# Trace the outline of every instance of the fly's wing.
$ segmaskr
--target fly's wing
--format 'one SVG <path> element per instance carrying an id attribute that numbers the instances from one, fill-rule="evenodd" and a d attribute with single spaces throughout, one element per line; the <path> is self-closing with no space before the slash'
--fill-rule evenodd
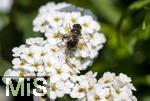
<path id="1" fill-rule="evenodd" d="M 71 38 L 70 34 L 65 34 L 61 36 L 63 41 L 65 40 L 69 40 L 70 36 Z"/>
<path id="2" fill-rule="evenodd" d="M 65 34 L 64 34 L 60 32 L 59 31 L 60 35 L 60 36 L 62 40 L 56 44 L 58 45 L 56 46 L 61 46 L 63 42 L 66 43 L 67 41 L 68 39 L 69 41 L 70 36 L 71 35 L 67 33 Z"/>
<path id="3" fill-rule="evenodd" d="M 92 48 L 87 44 L 87 43 L 85 39 L 87 39 L 82 35 L 84 34 L 81 34 L 80 39 L 82 42 L 82 44 L 86 46 L 86 48 L 88 48 L 90 55 L 91 53 L 90 49 Z"/>
<path id="4" fill-rule="evenodd" d="M 71 67 L 74 72 L 79 73 L 81 72 L 76 68 L 76 66 L 75 65 L 71 63 L 68 57 L 66 55 L 66 61 L 67 65 Z"/>

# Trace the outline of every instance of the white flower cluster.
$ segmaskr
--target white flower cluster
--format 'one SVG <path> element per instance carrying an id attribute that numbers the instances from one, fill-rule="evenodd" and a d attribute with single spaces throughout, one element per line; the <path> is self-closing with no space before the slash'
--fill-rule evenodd
<path id="1" fill-rule="evenodd" d="M 78 79 L 78 83 L 75 84 L 75 86 L 70 94 L 72 98 L 78 98 L 78 101 L 137 101 L 136 97 L 132 95 L 132 90 L 136 90 L 132 84 L 131 81 L 130 77 L 128 77 L 124 74 L 120 73 L 119 76 L 116 76 L 115 73 L 112 73 L 108 72 L 104 73 L 103 77 L 101 78 L 97 81 L 95 77 L 96 77 L 96 73 L 88 72 L 87 74 L 79 76 Z"/>
<path id="2" fill-rule="evenodd" d="M 12 50 L 14 59 L 12 61 L 13 67 L 13 71 L 11 68 L 5 72 L 4 76 L 10 76 L 14 79 L 21 77 L 45 77 L 48 83 L 46 86 L 48 91 L 48 95 L 51 100 L 55 100 L 59 97 L 63 97 L 66 94 L 72 96 L 70 97 L 79 101 L 136 101 L 136 98 L 132 94 L 132 90 L 136 90 L 135 89 L 131 82 L 131 79 L 124 74 L 117 76 L 113 73 L 108 72 L 104 74 L 102 78 L 97 81 L 96 77 L 97 73 L 89 72 L 84 75 L 80 75 L 80 71 L 85 69 L 92 64 L 94 58 L 98 55 L 98 51 L 102 48 L 106 40 L 104 35 L 100 32 L 99 34 L 100 26 L 94 18 L 93 14 L 87 10 L 85 10 L 76 7 L 70 4 L 62 3 L 57 4 L 53 3 L 49 3 L 45 6 L 42 6 L 39 11 L 38 15 L 33 22 L 34 24 L 33 31 L 44 33 L 46 37 L 46 39 L 40 37 L 34 38 L 30 38 L 26 40 L 26 44 L 16 47 Z M 66 41 L 62 39 L 62 35 L 67 35 L 71 33 L 70 31 L 74 24 L 80 24 L 82 28 L 81 32 L 82 38 L 80 38 L 74 53 L 73 52 L 73 56 L 67 57 L 66 50 L 67 48 Z"/>
<path id="3" fill-rule="evenodd" d="M 81 38 L 79 38 L 79 43 L 78 43 L 76 51 L 75 50 L 74 55 L 72 58 L 68 58 L 68 59 L 72 65 L 73 64 L 78 70 L 85 70 L 92 63 L 94 58 L 98 55 L 98 51 L 103 48 L 102 47 L 106 40 L 104 35 L 101 33 L 99 33 L 100 29 L 100 26 L 98 22 L 85 10 L 83 10 L 79 8 L 77 8 L 70 4 L 62 3 L 56 4 L 52 3 L 48 3 L 46 6 L 42 6 L 39 10 L 39 14 L 38 15 L 33 22 L 34 27 L 33 29 L 34 31 L 44 33 L 48 41 L 51 45 L 57 45 L 59 49 L 60 48 L 63 49 L 64 47 L 64 55 L 65 53 L 66 43 L 64 40 L 62 43 L 62 35 L 69 35 L 73 25 L 76 24 L 80 24 L 82 28 L 81 33 Z M 71 13 L 69 10 L 71 10 L 72 9 Z M 59 43 L 59 47 L 58 45 Z M 82 62 L 81 60 L 82 58 Z"/>
<path id="4" fill-rule="evenodd" d="M 13 0 L 0 0 L 0 12 L 7 13 L 11 10 L 11 7 L 13 3 Z"/>

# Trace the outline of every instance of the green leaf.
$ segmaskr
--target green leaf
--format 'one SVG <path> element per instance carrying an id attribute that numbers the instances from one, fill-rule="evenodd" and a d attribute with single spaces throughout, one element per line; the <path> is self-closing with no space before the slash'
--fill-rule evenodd
<path id="1" fill-rule="evenodd" d="M 150 10 L 148 13 L 147 11 L 144 19 L 144 21 L 146 25 L 150 24 Z"/>
<path id="2" fill-rule="evenodd" d="M 109 24 L 105 23 L 101 23 L 102 27 L 101 31 L 106 35 L 106 36 L 108 47 L 113 49 L 117 47 L 118 46 L 118 42 L 117 35 L 118 35 L 117 31 L 115 27 Z"/>
<path id="3" fill-rule="evenodd" d="M 129 6 L 129 9 L 132 10 L 137 10 L 142 8 L 148 4 L 150 3 L 150 0 L 140 0 L 136 1 Z"/>
<path id="4" fill-rule="evenodd" d="M 97 11 L 101 17 L 102 17 L 106 20 L 115 25 L 117 25 L 118 22 L 120 18 L 122 13 L 122 9 L 115 5 L 115 2 L 111 0 L 91 0 L 91 1 L 95 8 L 96 6 L 97 10 Z"/>
<path id="5" fill-rule="evenodd" d="M 5 60 L 1 60 L 0 58 L 0 76 L 3 76 L 5 71 L 10 68 L 11 68 L 12 65 L 7 61 Z"/>
<path id="6" fill-rule="evenodd" d="M 150 86 L 150 75 L 142 75 L 144 76 L 139 76 L 135 78 L 134 83 L 138 85 L 145 85 Z"/>
<path id="7" fill-rule="evenodd" d="M 150 85 L 150 75 L 147 75 L 146 78 L 148 85 Z"/>
<path id="8" fill-rule="evenodd" d="M 142 96 L 142 99 L 138 101 L 150 101 L 150 96 L 149 95 L 145 96 L 146 95 Z"/>
<path id="9" fill-rule="evenodd" d="M 143 26 L 140 26 L 133 30 L 132 34 L 133 36 L 131 37 L 137 37 L 139 41 L 140 40 L 143 40 L 144 41 L 149 39 L 150 37 L 150 23 L 148 26 L 147 24 L 143 30 Z"/>
<path id="10" fill-rule="evenodd" d="M 17 13 L 16 15 L 16 19 L 15 20 L 17 21 L 15 21 L 17 29 L 23 33 L 23 36 L 24 42 L 27 38 L 40 36 L 43 34 L 33 32 L 32 28 L 33 30 L 33 27 L 32 22 L 34 18 L 34 14 L 27 14 L 21 13 Z"/>
<path id="11" fill-rule="evenodd" d="M 31 0 L 16 0 L 17 3 L 22 6 L 25 7 L 29 6 L 31 4 Z"/>
<path id="12" fill-rule="evenodd" d="M 0 15 L 0 30 L 9 24 L 10 21 L 8 16 L 1 14 Z"/>

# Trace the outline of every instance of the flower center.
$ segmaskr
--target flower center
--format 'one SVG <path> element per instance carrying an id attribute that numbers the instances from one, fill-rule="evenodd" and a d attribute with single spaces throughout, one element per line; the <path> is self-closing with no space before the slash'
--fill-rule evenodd
<path id="1" fill-rule="evenodd" d="M 20 66 L 24 66 L 26 63 L 23 59 L 20 64 Z"/>
<path id="2" fill-rule="evenodd" d="M 88 27 L 88 23 L 84 23 L 83 26 L 87 28 Z"/>
<path id="3" fill-rule="evenodd" d="M 83 88 L 81 88 L 77 91 L 80 93 L 87 91 Z"/>
<path id="4" fill-rule="evenodd" d="M 19 75 L 20 77 L 24 77 L 25 73 L 24 72 L 20 72 Z"/>
<path id="5" fill-rule="evenodd" d="M 120 90 L 118 89 L 117 89 L 114 91 L 118 94 L 120 94 Z"/>
<path id="6" fill-rule="evenodd" d="M 56 32 L 53 36 L 54 39 L 56 39 L 60 38 L 60 35 L 57 33 Z"/>
<path id="7" fill-rule="evenodd" d="M 97 95 L 95 95 L 94 98 L 95 101 L 99 101 L 100 99 L 101 98 Z"/>
<path id="8" fill-rule="evenodd" d="M 49 24 L 47 23 L 49 22 L 45 21 L 40 25 L 43 27 L 47 25 Z"/>
<path id="9" fill-rule="evenodd" d="M 59 22 L 60 20 L 60 18 L 59 17 L 55 17 L 54 20 L 54 21 Z"/>
<path id="10" fill-rule="evenodd" d="M 62 73 L 61 69 L 56 69 L 57 74 L 61 75 L 60 74 Z"/>
<path id="11" fill-rule="evenodd" d="M 54 85 L 51 85 L 51 89 L 52 91 L 56 91 L 56 85 L 52 84 Z"/>
<path id="12" fill-rule="evenodd" d="M 50 67 L 53 65 L 49 62 L 47 62 L 47 66 Z"/>
<path id="13" fill-rule="evenodd" d="M 40 63 L 38 62 L 36 62 L 32 65 L 36 68 L 38 68 L 40 65 Z"/>
<path id="14" fill-rule="evenodd" d="M 41 56 L 45 56 L 46 54 L 46 52 L 42 51 L 41 54 Z"/>
<path id="15" fill-rule="evenodd" d="M 31 52 L 30 52 L 26 55 L 29 55 L 27 56 L 32 58 L 33 57 L 33 53 Z"/>
<path id="16" fill-rule="evenodd" d="M 76 22 L 76 18 L 72 18 L 71 20 L 74 24 Z"/>

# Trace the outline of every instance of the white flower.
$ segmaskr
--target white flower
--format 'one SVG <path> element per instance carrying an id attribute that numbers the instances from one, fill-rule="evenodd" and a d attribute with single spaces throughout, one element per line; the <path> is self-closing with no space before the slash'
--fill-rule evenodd
<path id="1" fill-rule="evenodd" d="M 55 12 L 66 7 L 70 6 L 71 4 L 64 3 L 66 2 L 55 4 L 54 2 L 50 2 L 45 5 L 40 7 L 39 11 L 40 15 L 44 14 L 45 13 L 54 12 L 55 10 Z"/>
<path id="2" fill-rule="evenodd" d="M 71 26 L 72 25 L 76 23 L 79 23 L 77 22 L 80 17 L 81 17 L 81 13 L 79 12 L 73 12 L 65 15 L 65 19 L 67 23 L 70 23 L 70 28 Z"/>
<path id="3" fill-rule="evenodd" d="M 53 45 L 49 43 L 47 43 L 43 46 L 44 47 L 42 48 L 48 52 L 47 55 L 53 56 L 60 57 L 64 54 L 63 53 L 64 50 L 59 48 L 57 45 Z"/>
<path id="4" fill-rule="evenodd" d="M 38 61 L 34 60 L 36 61 L 31 62 L 29 67 L 28 68 L 29 71 L 34 72 L 43 72 L 44 71 L 44 67 L 42 61 Z"/>
<path id="5" fill-rule="evenodd" d="M 48 24 L 49 22 L 50 27 L 55 28 L 56 28 L 62 25 L 63 21 L 63 15 L 59 13 L 55 12 L 53 13 L 52 11 L 50 15 L 48 13 L 46 20 L 47 18 Z"/>
<path id="6" fill-rule="evenodd" d="M 26 43 L 29 45 L 37 44 L 38 45 L 42 44 L 43 40 L 43 38 L 39 37 L 35 38 L 30 38 L 26 40 Z"/>
<path id="7" fill-rule="evenodd" d="M 95 33 L 91 33 L 87 36 L 91 38 L 89 41 L 90 45 L 91 43 L 93 47 L 96 47 L 98 45 L 104 45 L 102 44 L 106 42 L 106 40 L 105 36 L 101 33 L 97 33 L 99 32 Z"/>
<path id="8" fill-rule="evenodd" d="M 19 57 L 26 48 L 25 49 L 25 45 L 21 45 L 20 47 L 16 47 L 12 49 L 13 55 L 15 57 Z"/>
<path id="9" fill-rule="evenodd" d="M 110 95 L 111 95 L 110 90 L 109 88 L 104 88 L 99 85 L 97 85 L 96 89 L 95 87 L 95 92 L 97 96 L 99 96 L 100 99 L 111 99 Z M 110 98 L 107 98 L 109 97 L 110 97 Z"/>
<path id="10" fill-rule="evenodd" d="M 132 82 L 131 81 L 131 78 L 126 75 L 122 73 L 120 73 L 118 77 L 119 81 L 125 84 L 128 83 Z"/>
<path id="11" fill-rule="evenodd" d="M 78 76 L 77 79 L 77 83 L 76 83 L 74 88 L 73 86 L 73 89 L 71 93 L 70 94 L 71 97 L 81 99 L 88 96 L 86 95 L 91 92 L 94 86 L 97 82 L 96 78 L 94 77 L 96 77 L 96 73 L 94 73 L 90 71 L 91 72 L 89 72 L 84 75 Z"/>
<path id="12" fill-rule="evenodd" d="M 73 87 L 74 87 L 74 83 L 72 82 L 70 81 L 72 80 L 68 80 L 66 81 L 65 81 L 63 86 L 62 86 L 64 90 L 65 94 L 70 94 Z"/>
<path id="13" fill-rule="evenodd" d="M 82 33 L 88 34 L 88 33 L 93 33 L 94 32 L 94 29 L 93 29 L 93 20 L 91 16 L 87 16 L 87 15 L 84 16 L 83 17 L 80 17 L 80 19 L 78 19 L 78 23 L 80 23 L 82 25 Z M 96 27 L 95 29 L 97 29 Z M 96 26 L 97 27 L 97 26 Z M 99 28 L 98 29 L 99 29 Z"/>
<path id="14" fill-rule="evenodd" d="M 89 57 L 91 50 L 90 51 L 91 47 L 89 47 L 89 46 L 84 40 L 80 40 L 77 47 L 78 51 L 77 49 L 75 55 L 77 57 L 81 57 L 85 58 Z"/>
<path id="15" fill-rule="evenodd" d="M 33 29 L 33 31 L 37 31 L 35 32 L 39 31 L 43 33 L 49 28 L 49 25 L 47 21 L 46 20 L 47 15 L 40 15 L 42 16 L 38 16 L 33 22 L 34 27 L 35 26 Z"/>
<path id="16" fill-rule="evenodd" d="M 25 70 L 31 65 L 27 64 L 28 63 L 24 60 L 19 58 L 14 58 L 12 61 L 13 66 L 14 64 L 13 68 L 16 69 L 25 69 Z"/>
<path id="17" fill-rule="evenodd" d="M 50 98 L 50 99 L 54 100 L 58 97 L 63 97 L 65 93 L 63 89 L 64 88 L 62 88 L 64 84 L 64 82 L 63 81 L 59 81 L 56 83 L 50 83 L 50 85 L 48 91 L 48 95 Z M 60 87 L 61 85 L 62 87 Z"/>
<path id="18" fill-rule="evenodd" d="M 11 7 L 13 3 L 13 0 L 0 0 L 0 12 L 7 13 L 11 10 Z"/>
<path id="19" fill-rule="evenodd" d="M 70 75 L 69 76 L 69 72 L 70 68 L 65 64 L 60 65 L 62 64 L 58 64 L 56 68 L 55 66 L 55 69 L 52 71 L 51 82 L 54 83 L 61 80 L 65 80 L 64 81 L 68 79 Z"/>
<path id="20" fill-rule="evenodd" d="M 53 45 L 58 45 L 61 41 L 62 43 L 61 34 L 62 33 L 59 33 L 58 29 L 54 29 L 52 30 L 47 30 L 45 34 L 45 36 L 49 39 L 47 39 L 50 44 Z"/>
<path id="21" fill-rule="evenodd" d="M 77 85 L 74 86 L 72 92 L 71 91 L 70 95 L 72 98 L 76 98 L 80 99 L 86 96 L 86 91 L 83 86 L 82 88 L 81 86 L 77 84 Z"/>
<path id="22" fill-rule="evenodd" d="M 111 86 L 113 83 L 114 78 L 115 80 L 115 73 L 105 72 L 107 73 L 104 73 L 103 77 L 101 79 L 100 78 L 98 82 L 100 85 L 107 86 Z"/>
<path id="23" fill-rule="evenodd" d="M 50 72 L 51 73 L 55 68 L 59 62 L 58 61 L 56 57 L 47 55 L 43 60 L 44 64 L 44 67 L 46 72 Z"/>

